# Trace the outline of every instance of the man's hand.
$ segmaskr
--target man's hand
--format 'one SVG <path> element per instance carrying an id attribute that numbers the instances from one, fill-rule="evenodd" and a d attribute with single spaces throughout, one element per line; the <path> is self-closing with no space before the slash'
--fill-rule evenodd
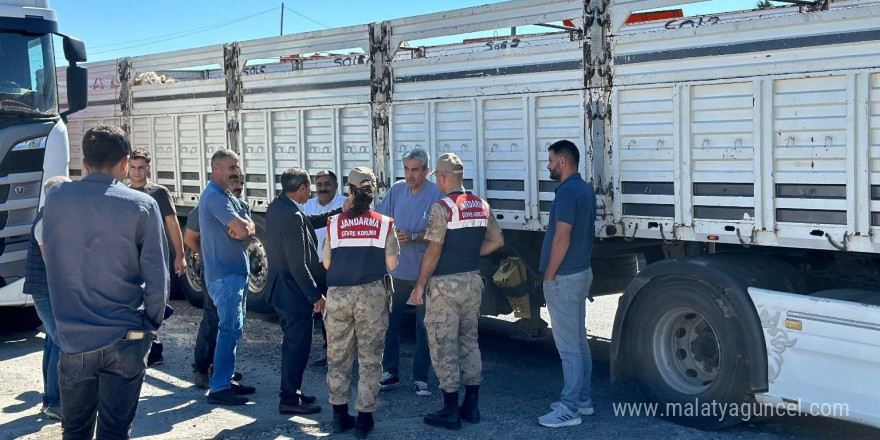
<path id="1" fill-rule="evenodd" d="M 313 313 L 320 313 L 324 310 L 325 306 L 325 301 L 324 297 L 321 297 L 318 301 L 314 303 Z"/>
<path id="2" fill-rule="evenodd" d="M 396 229 L 396 234 L 400 245 L 403 245 L 410 242 L 411 234 L 407 231 L 398 228 L 394 228 Z"/>
<path id="3" fill-rule="evenodd" d="M 555 281 L 555 277 L 556 277 L 555 273 L 545 272 L 543 280 L 545 282 L 550 282 Z"/>
<path id="4" fill-rule="evenodd" d="M 342 207 L 343 212 L 348 212 L 353 206 L 352 198 L 353 197 L 349 196 L 344 203 Z"/>
<path id="5" fill-rule="evenodd" d="M 175 257 L 174 265 L 177 276 L 183 275 L 187 266 L 187 262 L 183 255 Z"/>
<path id="6" fill-rule="evenodd" d="M 410 303 L 414 305 L 418 306 L 423 304 L 424 286 L 417 283 L 410 296 Z"/>

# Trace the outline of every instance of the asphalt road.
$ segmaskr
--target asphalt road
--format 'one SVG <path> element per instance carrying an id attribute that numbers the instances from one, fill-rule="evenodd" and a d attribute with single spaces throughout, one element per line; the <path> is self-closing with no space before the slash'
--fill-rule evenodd
<path id="1" fill-rule="evenodd" d="M 612 406 L 617 403 L 642 401 L 636 386 L 632 383 L 609 385 L 608 344 L 617 296 L 608 296 L 588 305 L 588 324 L 594 361 L 594 391 L 595 415 L 585 418 L 581 426 L 553 430 L 540 427 L 535 419 L 549 410 L 548 403 L 557 400 L 562 383 L 560 361 L 551 340 L 524 342 L 508 338 L 515 328 L 510 322 L 486 317 L 481 323 L 481 344 L 484 366 L 484 380 L 481 397 L 482 423 L 473 426 L 466 423 L 461 431 L 447 431 L 423 425 L 419 414 L 439 408 L 441 401 L 434 376 L 429 384 L 436 395 L 429 398 L 415 396 L 406 384 L 410 383 L 414 338 L 413 331 L 405 332 L 402 350 L 402 386 L 379 394 L 383 408 L 376 414 L 376 429 L 370 438 L 382 439 L 437 438 L 478 439 L 591 438 L 680 439 L 880 439 L 880 430 L 831 419 L 803 416 L 783 416 L 745 423 L 723 432 L 704 432 L 671 423 L 656 417 L 615 415 Z M 200 312 L 182 301 L 172 301 L 177 313 L 165 323 L 161 332 L 167 363 L 148 371 L 132 433 L 134 438 L 179 439 L 214 438 L 249 439 L 301 439 L 328 436 L 333 411 L 327 401 L 326 368 L 309 366 L 305 378 L 305 393 L 317 395 L 323 411 L 315 417 L 286 417 L 277 413 L 280 361 L 280 330 L 275 317 L 249 314 L 239 352 L 238 370 L 245 374 L 245 383 L 258 387 L 252 404 L 242 407 L 217 407 L 204 402 L 204 392 L 191 384 L 192 351 Z M 40 366 L 43 335 L 37 331 L 0 334 L 0 439 L 60 439 L 60 424 L 45 419 L 39 414 L 41 382 Z M 320 350 L 320 335 L 317 331 L 314 347 Z M 410 313 L 404 325 L 412 326 L 414 317 Z M 355 438 L 346 434 L 332 437 Z"/>

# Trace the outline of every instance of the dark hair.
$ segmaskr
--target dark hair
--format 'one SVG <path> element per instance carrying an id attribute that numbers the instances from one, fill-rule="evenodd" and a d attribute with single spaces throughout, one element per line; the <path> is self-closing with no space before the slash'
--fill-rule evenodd
<path id="1" fill-rule="evenodd" d="M 221 160 L 231 157 L 237 160 L 240 158 L 237 153 L 230 149 L 223 148 L 218 150 L 212 155 L 211 160 L 211 164 L 212 166 Z"/>
<path id="2" fill-rule="evenodd" d="M 91 128 L 87 131 L 83 137 L 82 146 L 83 155 L 90 168 L 94 170 L 105 170 L 117 164 L 123 159 L 129 156 L 131 149 L 125 133 L 121 128 L 110 126 L 102 125 Z"/>
<path id="3" fill-rule="evenodd" d="M 133 160 L 140 159 L 144 160 L 149 165 L 151 162 L 151 155 L 149 151 L 145 149 L 141 148 L 137 148 L 132 150 L 129 156 L 129 160 Z"/>
<path id="4" fill-rule="evenodd" d="M 333 171 L 329 170 L 323 170 L 318 172 L 315 176 L 315 178 L 316 182 L 318 178 L 326 176 L 329 176 L 333 183 L 334 184 L 338 184 L 338 180 L 337 176 Z"/>
<path id="5" fill-rule="evenodd" d="M 370 206 L 375 196 L 377 189 L 374 183 L 370 180 L 366 180 L 357 186 L 353 184 L 348 184 L 350 193 L 353 194 L 353 203 L 352 207 L 347 213 L 350 218 L 354 218 L 362 215 L 370 210 Z"/>
<path id="6" fill-rule="evenodd" d="M 576 169 L 579 162 L 580 156 L 577 146 L 572 142 L 568 140 L 561 140 L 552 144 L 548 147 L 548 151 L 552 152 L 557 155 L 565 156 L 568 160 L 574 164 Z"/>
<path id="7" fill-rule="evenodd" d="M 298 168 L 291 168 L 286 170 L 281 174 L 280 181 L 282 189 L 285 193 L 292 193 L 297 191 L 302 185 L 306 185 L 308 183 L 309 175 L 305 170 Z"/>

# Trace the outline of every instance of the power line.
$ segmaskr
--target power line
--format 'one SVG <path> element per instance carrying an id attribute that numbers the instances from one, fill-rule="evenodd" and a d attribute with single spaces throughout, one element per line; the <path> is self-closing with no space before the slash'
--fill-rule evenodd
<path id="1" fill-rule="evenodd" d="M 182 31 L 162 36 L 152 37 L 130 41 L 122 43 L 118 43 L 94 47 L 107 47 L 130 43 L 143 42 L 143 43 L 95 52 L 89 53 L 92 55 L 100 54 L 122 50 L 150 45 L 192 35 L 204 32 L 246 20 L 275 11 L 281 7 L 277 7 L 247 16 L 233 19 L 228 21 L 188 31 Z"/>
<path id="2" fill-rule="evenodd" d="M 331 27 L 327 25 L 317 21 L 308 16 L 290 8 L 291 7 L 285 6 L 284 5 L 284 9 L 297 15 L 305 19 L 326 29 Z"/>

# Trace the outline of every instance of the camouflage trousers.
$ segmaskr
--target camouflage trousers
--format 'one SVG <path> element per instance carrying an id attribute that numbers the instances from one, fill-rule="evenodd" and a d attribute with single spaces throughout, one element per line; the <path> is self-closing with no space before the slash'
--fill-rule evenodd
<path id="1" fill-rule="evenodd" d="M 482 293 L 484 286 L 478 271 L 431 277 L 427 287 L 427 294 L 429 298 L 426 302 L 425 326 L 427 332 L 432 363 L 439 380 L 439 388 L 446 392 L 457 392 L 462 381 L 466 385 L 479 385 L 481 381 L 482 364 L 478 340 L 478 320 Z"/>
<path id="2" fill-rule="evenodd" d="M 358 391 L 354 409 L 360 412 L 376 412 L 379 408 L 377 397 L 379 392 L 382 368 L 381 364 L 389 311 L 386 291 L 381 281 L 357 286 L 329 287 L 326 300 L 324 323 L 327 334 L 327 356 L 328 366 L 327 381 L 330 391 L 329 402 L 334 405 L 348 404 L 350 400 L 352 371 L 356 348 L 359 367 Z"/>

